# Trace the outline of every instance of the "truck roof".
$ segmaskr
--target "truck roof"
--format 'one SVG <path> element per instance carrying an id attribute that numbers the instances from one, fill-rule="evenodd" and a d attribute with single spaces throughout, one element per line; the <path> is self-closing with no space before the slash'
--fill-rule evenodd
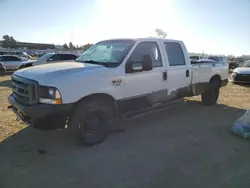
<path id="1" fill-rule="evenodd" d="M 112 38 L 105 40 L 101 40 L 104 41 L 121 40 L 125 40 L 140 41 L 144 41 L 146 40 L 151 41 L 149 40 L 156 41 L 160 41 L 173 42 L 177 42 L 179 43 L 183 41 L 171 39 L 167 39 L 157 38 L 150 37 L 148 38 Z"/>

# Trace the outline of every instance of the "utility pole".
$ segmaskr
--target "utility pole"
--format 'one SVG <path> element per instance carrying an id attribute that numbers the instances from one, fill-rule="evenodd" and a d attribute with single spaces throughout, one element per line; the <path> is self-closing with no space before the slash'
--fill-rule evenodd
<path id="1" fill-rule="evenodd" d="M 71 28 L 71 39 L 70 39 L 73 45 L 73 25 Z"/>

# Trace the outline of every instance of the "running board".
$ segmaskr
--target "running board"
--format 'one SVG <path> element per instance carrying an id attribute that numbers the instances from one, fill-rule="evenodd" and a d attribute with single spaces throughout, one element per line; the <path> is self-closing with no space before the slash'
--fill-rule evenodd
<path id="1" fill-rule="evenodd" d="M 167 103 L 160 104 L 160 103 L 153 105 L 152 107 L 141 110 L 139 110 L 127 113 L 121 116 L 125 120 L 129 120 L 141 117 L 154 112 L 170 109 L 174 107 L 179 106 L 185 104 L 184 100 L 183 99 L 179 99 L 179 100 L 172 101 Z"/>

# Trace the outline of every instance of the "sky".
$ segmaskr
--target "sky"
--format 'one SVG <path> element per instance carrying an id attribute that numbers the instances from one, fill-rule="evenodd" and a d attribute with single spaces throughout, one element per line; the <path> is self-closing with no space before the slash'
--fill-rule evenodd
<path id="1" fill-rule="evenodd" d="M 0 0 L 0 36 L 7 34 L 13 36 L 17 41 L 28 42 L 53 43 L 57 45 L 67 43 L 71 41 L 76 45 L 82 45 L 88 43 L 94 43 L 104 39 L 117 38 L 135 38 L 146 37 L 155 35 L 154 29 L 160 28 L 167 32 L 167 38 L 174 39 L 183 40 L 185 43 L 189 52 L 217 54 L 234 55 L 250 54 L 250 0 L 147 0 L 62 0 Z"/>

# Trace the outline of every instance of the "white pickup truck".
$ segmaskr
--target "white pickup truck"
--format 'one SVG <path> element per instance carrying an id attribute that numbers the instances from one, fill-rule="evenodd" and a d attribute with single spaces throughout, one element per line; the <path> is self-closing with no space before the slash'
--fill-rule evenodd
<path id="1" fill-rule="evenodd" d="M 193 66 L 190 62 L 188 53 L 184 44 L 182 41 L 151 38 L 141 39 L 119 39 L 105 40 L 97 43 L 82 54 L 75 62 L 41 65 L 22 69 L 15 72 L 12 76 L 13 93 L 8 98 L 11 105 L 9 106 L 19 118 L 28 124 L 39 127 L 47 126 L 57 128 L 61 126 L 66 127 L 75 135 L 77 141 L 84 145 L 91 145 L 96 144 L 104 140 L 108 133 L 109 127 L 113 120 L 125 117 L 133 117 L 133 115 L 168 105 L 173 100 L 189 96 L 201 95 L 202 101 L 205 105 L 212 105 L 216 103 L 219 95 L 219 91 L 221 87 L 226 85 L 228 81 L 228 63 L 197 62 Z"/>

